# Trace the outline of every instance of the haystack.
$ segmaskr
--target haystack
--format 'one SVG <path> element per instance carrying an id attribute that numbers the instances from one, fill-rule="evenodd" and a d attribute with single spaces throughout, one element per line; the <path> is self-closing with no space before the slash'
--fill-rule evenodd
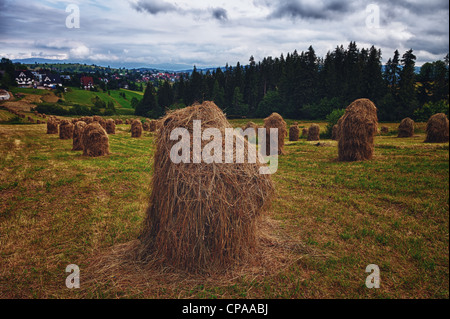
<path id="1" fill-rule="evenodd" d="M 64 120 L 62 121 L 61 122 L 59 128 L 59 135 L 60 139 L 65 140 L 74 138 L 73 137 L 74 125 L 70 122 L 72 121 Z"/>
<path id="2" fill-rule="evenodd" d="M 389 127 L 383 126 L 382 125 L 380 132 L 381 130 L 381 134 L 388 134 L 389 132 Z"/>
<path id="3" fill-rule="evenodd" d="M 201 120 L 201 132 L 209 128 L 217 128 L 222 134 L 222 148 L 225 143 L 225 128 L 232 128 L 222 111 L 212 102 L 205 102 L 200 105 L 196 105 L 168 113 L 164 120 L 164 130 L 160 130 L 157 136 L 150 204 L 147 210 L 143 230 L 140 236 L 141 246 L 139 257 L 145 260 L 158 260 L 164 264 L 191 271 L 200 271 L 210 269 L 222 269 L 244 260 L 254 253 L 256 242 L 256 221 L 268 206 L 274 189 L 270 176 L 259 174 L 260 163 L 252 164 L 246 162 L 242 164 L 202 163 L 193 163 L 193 143 L 190 143 L 190 164 L 174 164 L 170 158 L 170 153 L 173 146 L 180 142 L 170 140 L 171 132 L 176 128 L 186 128 L 193 139 L 193 120 Z M 247 158 L 247 141 L 241 137 L 237 137 L 245 146 L 245 158 Z M 210 140 L 201 142 L 201 148 L 210 143 Z M 234 146 L 232 152 L 236 154 Z"/>
<path id="4" fill-rule="evenodd" d="M 302 137 L 307 137 L 308 135 L 308 128 L 303 128 L 302 131 Z"/>
<path id="5" fill-rule="evenodd" d="M 149 132 L 150 132 L 150 122 L 146 121 L 141 125 L 143 126 L 143 130 Z"/>
<path id="6" fill-rule="evenodd" d="M 449 141 L 449 121 L 447 117 L 444 113 L 440 113 L 432 116 L 429 120 L 426 127 L 426 138 L 425 143 L 445 143 Z"/>
<path id="7" fill-rule="evenodd" d="M 131 129 L 132 137 L 135 138 L 140 138 L 142 135 L 143 130 L 143 126 L 141 121 L 136 119 L 136 120 L 133 121 L 131 125 Z"/>
<path id="8" fill-rule="evenodd" d="M 401 122 L 398 129 L 398 137 L 401 138 L 408 138 L 413 136 L 414 134 L 414 126 L 415 122 L 411 119 L 410 118 L 406 118 L 401 121 Z"/>
<path id="9" fill-rule="evenodd" d="M 357 161 L 368 160 L 372 158 L 374 153 L 374 138 L 378 129 L 377 109 L 373 102 L 367 99 L 358 99 L 348 106 L 342 120 L 340 127 L 338 148 L 339 150 L 339 161 Z"/>
<path id="10" fill-rule="evenodd" d="M 337 124 L 333 126 L 332 131 L 332 140 L 338 140 L 339 130 L 339 125 Z"/>
<path id="11" fill-rule="evenodd" d="M 106 123 L 105 119 L 104 119 L 100 116 L 93 116 L 93 121 L 96 122 L 98 122 L 106 131 Z"/>
<path id="12" fill-rule="evenodd" d="M 258 133 L 258 129 L 259 127 L 256 123 L 252 122 L 248 122 L 243 128 L 242 126 L 243 131 L 245 131 L 250 128 L 254 130 L 254 133 L 256 137 Z"/>
<path id="13" fill-rule="evenodd" d="M 119 119 L 116 119 L 115 122 L 116 125 L 122 125 L 123 123 L 123 121 Z"/>
<path id="14" fill-rule="evenodd" d="M 110 119 L 106 120 L 106 128 L 107 134 L 111 134 L 114 135 L 116 130 L 116 125 L 114 120 L 113 119 Z"/>
<path id="15" fill-rule="evenodd" d="M 93 123 L 93 117 L 81 117 L 83 118 L 79 119 L 87 124 L 89 124 Z"/>
<path id="16" fill-rule="evenodd" d="M 308 130 L 308 134 L 307 141 L 319 141 L 320 139 L 320 126 L 316 124 L 312 124 Z"/>
<path id="17" fill-rule="evenodd" d="M 282 155 L 285 154 L 284 149 L 284 140 L 287 135 L 287 125 L 279 113 L 274 113 L 264 120 L 264 127 L 266 130 L 266 153 L 269 154 L 270 146 L 273 142 L 270 141 L 270 129 L 274 128 L 278 130 L 278 155 Z"/>
<path id="18" fill-rule="evenodd" d="M 156 120 L 151 120 L 149 124 L 149 128 L 150 132 L 154 132 L 157 131 L 158 127 L 158 121 Z"/>
<path id="19" fill-rule="evenodd" d="M 290 127 L 289 134 L 289 141 L 298 141 L 300 137 L 300 130 L 298 126 L 299 125 L 293 125 Z"/>
<path id="20" fill-rule="evenodd" d="M 58 123 L 54 120 L 50 118 L 47 123 L 47 134 L 58 134 Z"/>
<path id="21" fill-rule="evenodd" d="M 82 136 L 84 128 L 87 126 L 87 123 L 86 123 L 82 121 L 78 121 L 75 125 L 74 127 L 73 136 L 73 147 L 72 151 L 82 151 L 83 149 Z"/>
<path id="22" fill-rule="evenodd" d="M 101 125 L 97 121 L 87 125 L 84 129 L 82 135 L 83 152 L 83 156 L 94 157 L 104 156 L 110 154 L 109 145 L 109 140 L 108 136 L 106 132 Z"/>

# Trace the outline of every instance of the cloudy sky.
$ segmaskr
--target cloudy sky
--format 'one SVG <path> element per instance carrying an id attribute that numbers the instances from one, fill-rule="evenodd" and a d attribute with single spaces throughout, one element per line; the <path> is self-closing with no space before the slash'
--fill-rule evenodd
<path id="1" fill-rule="evenodd" d="M 267 56 L 280 56 L 296 49 L 300 52 L 312 45 L 320 57 L 341 44 L 347 46 L 350 41 L 356 41 L 359 48 L 374 45 L 382 50 L 384 63 L 397 48 L 402 53 L 410 48 L 414 48 L 418 64 L 443 58 L 449 50 L 449 0 L 352 0 L 177 0 L 60 0 L 0 0 L 0 57 L 19 59 L 35 57 L 73 61 L 89 61 L 103 65 L 111 63 L 115 65 L 135 62 L 145 65 L 166 63 L 215 67 L 240 62 L 245 65 L 252 54 L 257 61 Z M 73 11 L 66 12 L 67 7 L 72 4 L 77 5 L 80 13 L 80 28 L 67 28 L 66 20 L 72 21 Z"/>

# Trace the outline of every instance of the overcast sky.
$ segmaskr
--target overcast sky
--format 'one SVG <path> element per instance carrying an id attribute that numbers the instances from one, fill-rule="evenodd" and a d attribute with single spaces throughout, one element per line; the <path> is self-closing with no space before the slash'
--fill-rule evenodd
<path id="1" fill-rule="evenodd" d="M 356 41 L 359 48 L 374 46 L 382 49 L 384 63 L 398 48 L 402 55 L 407 49 L 414 48 L 418 65 L 443 58 L 449 50 L 449 0 L 443 0 L 355 0 L 351 1 L 331 0 L 122 0 L 36 0 L 24 1 L 0 0 L 0 56 L 15 59 L 35 57 L 76 61 L 90 60 L 100 64 L 134 62 L 145 64 L 173 63 L 212 67 L 247 63 L 251 54 L 258 61 L 267 56 L 275 57 L 295 50 L 304 51 L 312 44 L 318 56 L 323 56 L 338 45 L 347 46 L 350 41 Z M 69 4 L 76 4 L 80 10 L 80 28 L 66 28 L 66 20 L 69 14 L 66 9 Z M 380 23 L 376 25 L 378 7 Z"/>

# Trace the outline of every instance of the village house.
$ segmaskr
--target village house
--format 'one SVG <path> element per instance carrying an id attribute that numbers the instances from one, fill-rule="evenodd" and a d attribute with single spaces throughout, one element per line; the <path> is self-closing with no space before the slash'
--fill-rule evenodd
<path id="1" fill-rule="evenodd" d="M 94 82 L 92 77 L 84 76 L 82 76 L 81 79 L 81 87 L 86 90 L 90 90 L 90 89 L 94 88 Z"/>
<path id="2" fill-rule="evenodd" d="M 54 88 L 58 86 L 62 86 L 61 78 L 60 78 L 59 74 L 47 73 L 44 75 L 42 75 L 42 85 L 45 87 Z"/>
<path id="3" fill-rule="evenodd" d="M 19 87 L 30 87 L 32 86 L 34 82 L 34 78 L 32 73 L 30 71 L 26 70 L 18 70 L 20 71 L 15 71 L 15 75 L 14 77 L 16 82 Z"/>

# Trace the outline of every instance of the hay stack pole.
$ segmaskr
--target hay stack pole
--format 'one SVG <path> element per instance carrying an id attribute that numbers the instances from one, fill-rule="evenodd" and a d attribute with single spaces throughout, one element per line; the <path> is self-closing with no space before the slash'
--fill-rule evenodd
<path id="1" fill-rule="evenodd" d="M 377 109 L 373 102 L 367 99 L 360 99 L 355 101 L 347 107 L 346 111 L 342 119 L 339 132 L 339 141 L 338 145 L 339 153 L 339 161 L 360 161 L 372 159 L 374 152 L 374 139 L 378 129 Z"/>
<path id="2" fill-rule="evenodd" d="M 83 130 L 81 141 L 83 146 L 83 156 L 92 157 L 96 157 L 108 155 L 110 154 L 109 145 L 109 140 L 108 136 L 106 132 L 101 125 L 97 121 L 87 125 Z"/>
<path id="3" fill-rule="evenodd" d="M 398 129 L 398 138 L 408 138 L 414 136 L 414 124 L 415 124 L 413 120 L 409 118 L 406 118 L 401 121 L 401 122 Z"/>
<path id="4" fill-rule="evenodd" d="M 429 120 L 426 127 L 426 138 L 425 143 L 445 143 L 449 141 L 449 121 L 447 117 L 444 113 L 439 113 L 432 116 Z"/>
<path id="5" fill-rule="evenodd" d="M 82 134 L 84 129 L 87 125 L 86 123 L 82 121 L 78 121 L 75 125 L 74 127 L 73 136 L 73 147 L 72 151 L 83 151 Z"/>
<path id="6" fill-rule="evenodd" d="M 204 163 L 174 164 L 169 157 L 173 146 L 180 142 L 170 140 L 171 132 L 176 128 L 186 128 L 193 138 L 193 120 L 202 120 L 201 132 L 208 128 L 216 128 L 223 134 L 222 148 L 225 142 L 224 133 L 226 128 L 232 128 L 222 111 L 212 102 L 205 102 L 200 105 L 196 105 L 169 113 L 163 120 L 165 129 L 159 131 L 157 136 L 150 204 L 147 210 L 143 230 L 140 236 L 140 246 L 137 257 L 143 260 L 157 260 L 166 265 L 191 271 L 200 271 L 212 269 L 224 269 L 252 255 L 256 244 L 256 220 L 268 206 L 274 190 L 270 175 L 259 175 L 260 163 L 228 164 L 215 163 L 209 164 Z M 247 141 L 240 136 L 245 146 L 245 154 L 247 154 Z M 192 162 L 193 146 L 190 142 L 190 157 Z M 202 148 L 211 141 L 201 141 Z"/>
<path id="7" fill-rule="evenodd" d="M 59 135 L 60 139 L 65 140 L 71 139 L 73 138 L 73 134 L 74 126 L 71 122 L 67 120 L 63 120 L 60 125 L 59 128 Z"/>
<path id="8" fill-rule="evenodd" d="M 274 113 L 264 120 L 264 127 L 266 130 L 266 153 L 269 154 L 271 142 L 270 139 L 270 129 L 274 128 L 278 130 L 278 155 L 285 155 L 284 148 L 285 138 L 287 135 L 287 125 L 280 114 Z"/>

